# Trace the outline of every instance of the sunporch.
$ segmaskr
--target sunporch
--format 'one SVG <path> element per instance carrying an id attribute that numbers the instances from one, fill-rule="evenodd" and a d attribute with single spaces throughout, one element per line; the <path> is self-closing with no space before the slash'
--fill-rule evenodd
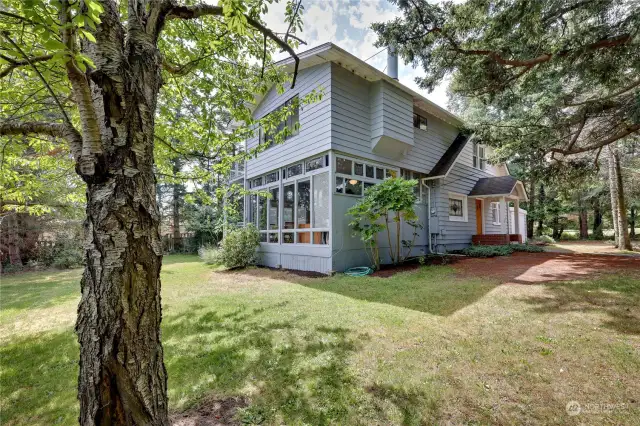
<path id="1" fill-rule="evenodd" d="M 522 243 L 526 241 L 526 211 L 520 209 L 520 202 L 528 200 L 523 184 L 512 176 L 481 178 L 469 194 L 469 198 L 475 199 L 476 234 L 472 236 L 472 244 L 477 245 L 501 245 L 515 243 Z"/>

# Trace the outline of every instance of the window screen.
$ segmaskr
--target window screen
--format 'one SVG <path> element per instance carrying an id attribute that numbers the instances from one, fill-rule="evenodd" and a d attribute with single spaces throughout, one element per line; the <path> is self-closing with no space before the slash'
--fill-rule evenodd
<path id="1" fill-rule="evenodd" d="M 313 228 L 329 228 L 329 199 L 330 195 L 329 188 L 329 173 L 322 173 L 317 175 L 313 176 Z"/>

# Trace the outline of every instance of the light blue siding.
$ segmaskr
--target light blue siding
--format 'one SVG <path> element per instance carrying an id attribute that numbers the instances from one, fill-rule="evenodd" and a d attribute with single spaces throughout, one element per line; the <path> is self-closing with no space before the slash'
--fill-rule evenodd
<path id="1" fill-rule="evenodd" d="M 289 99 L 298 94 L 301 99 L 311 91 L 323 89 L 324 96 L 321 101 L 306 105 L 301 105 L 299 114 L 300 124 L 300 130 L 298 135 L 291 137 L 283 143 L 272 147 L 262 152 L 257 158 L 246 161 L 247 177 L 255 176 L 278 168 L 330 149 L 331 139 L 331 64 L 320 64 L 300 71 L 295 88 L 286 90 L 281 94 L 274 88 L 267 93 L 254 112 L 254 117 L 260 118 L 272 111 Z M 246 142 L 248 149 L 254 148 L 258 143 L 257 134 Z"/>

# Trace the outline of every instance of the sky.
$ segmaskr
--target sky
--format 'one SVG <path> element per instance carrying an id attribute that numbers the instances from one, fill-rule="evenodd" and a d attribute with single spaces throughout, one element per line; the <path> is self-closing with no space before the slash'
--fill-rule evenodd
<path id="1" fill-rule="evenodd" d="M 303 34 L 296 34 L 308 44 L 299 46 L 298 51 L 303 51 L 330 41 L 363 60 L 369 58 L 383 49 L 374 47 L 377 35 L 370 29 L 371 23 L 387 21 L 401 15 L 396 6 L 385 0 L 302 0 L 305 8 L 303 17 L 304 25 Z M 416 91 L 442 107 L 447 108 L 446 81 L 438 86 L 432 93 L 428 93 L 418 87 L 414 79 L 423 72 L 419 69 L 415 69 L 399 60 L 399 78 L 400 82 Z M 272 4 L 268 13 L 265 18 L 268 27 L 277 32 L 285 32 L 288 26 L 284 22 L 285 0 L 277 4 Z M 381 70 L 386 68 L 386 50 L 366 61 L 371 65 Z"/>

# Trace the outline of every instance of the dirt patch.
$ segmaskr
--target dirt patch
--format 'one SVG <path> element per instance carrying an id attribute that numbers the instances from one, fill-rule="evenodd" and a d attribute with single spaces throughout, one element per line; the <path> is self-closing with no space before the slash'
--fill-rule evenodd
<path id="1" fill-rule="evenodd" d="M 486 258 L 465 258 L 455 263 L 454 267 L 461 276 L 470 277 L 484 277 L 497 279 L 504 283 L 517 283 L 526 284 L 579 279 L 598 274 L 614 273 L 623 270 L 640 271 L 640 259 L 635 257 L 582 254 L 547 253 L 525 253 L 517 252 L 509 256 Z"/>
<path id="2" fill-rule="evenodd" d="M 242 424 L 235 418 L 238 409 L 246 407 L 248 403 L 245 398 L 239 397 L 224 398 L 226 399 L 210 398 L 206 399 L 196 408 L 177 414 L 170 416 L 170 422 L 172 426 L 223 426 L 238 425 Z"/>
<path id="3" fill-rule="evenodd" d="M 635 252 L 629 251 L 621 251 L 615 248 L 612 241 L 561 241 L 551 245 L 546 246 L 545 250 L 549 252 L 566 253 L 597 254 L 636 256 L 640 257 L 640 246 L 637 241 L 632 241 Z"/>

